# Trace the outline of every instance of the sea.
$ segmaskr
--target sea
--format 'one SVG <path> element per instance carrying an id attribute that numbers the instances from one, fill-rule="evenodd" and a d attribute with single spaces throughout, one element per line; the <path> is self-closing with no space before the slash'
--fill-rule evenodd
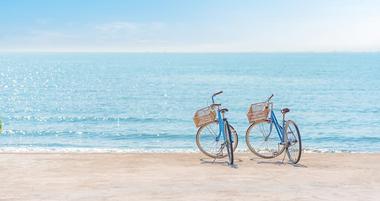
<path id="1" fill-rule="evenodd" d="M 238 132 L 239 140 L 238 151 L 247 151 L 244 137 L 249 124 L 246 115 L 250 104 L 263 101 L 273 93 L 274 112 L 281 118 L 280 109 L 287 106 L 290 110 L 286 117 L 295 121 L 300 129 L 304 152 L 358 152 L 369 153 L 380 152 L 380 53 L 0 53 L 0 116 L 3 126 L 3 130 L 0 136 L 0 152 L 198 152 L 195 142 L 196 129 L 193 122 L 194 111 L 210 104 L 212 94 L 222 89 L 223 93 L 215 99 L 230 111 L 225 115 Z"/>

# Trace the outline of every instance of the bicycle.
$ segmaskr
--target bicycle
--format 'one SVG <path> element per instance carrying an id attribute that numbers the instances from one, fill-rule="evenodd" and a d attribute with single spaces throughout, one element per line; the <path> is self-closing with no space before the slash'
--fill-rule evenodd
<path id="1" fill-rule="evenodd" d="M 273 111 L 273 103 L 269 101 L 274 97 L 273 93 L 265 102 L 257 103 L 251 105 L 247 114 L 250 125 L 246 132 L 246 143 L 251 152 L 252 152 L 259 157 L 268 159 L 276 157 L 282 154 L 285 150 L 290 162 L 294 164 L 298 163 L 301 157 L 302 148 L 301 137 L 298 127 L 294 121 L 290 120 L 285 120 L 285 116 L 290 110 L 286 108 L 281 109 L 282 117 L 282 124 L 280 125 L 274 112 Z M 274 131 L 273 126 L 276 131 Z M 277 135 L 274 133 L 277 132 Z"/>
<path id="2" fill-rule="evenodd" d="M 212 95 L 212 104 L 209 106 L 201 109 L 196 112 L 193 118 L 195 125 L 198 129 L 196 136 L 196 142 L 197 146 L 201 152 L 210 157 L 215 159 L 222 158 L 228 156 L 230 165 L 233 165 L 234 161 L 233 153 L 236 149 L 238 144 L 238 136 L 236 130 L 230 125 L 228 121 L 225 117 L 225 113 L 228 112 L 228 108 L 221 108 L 221 104 L 215 104 L 214 97 L 222 93 L 224 93 L 221 91 Z M 224 152 L 225 148 L 227 153 Z"/>

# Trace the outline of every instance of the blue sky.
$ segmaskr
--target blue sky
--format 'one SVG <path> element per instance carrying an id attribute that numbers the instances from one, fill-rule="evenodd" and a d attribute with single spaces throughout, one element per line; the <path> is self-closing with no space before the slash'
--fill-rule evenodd
<path id="1" fill-rule="evenodd" d="M 237 0 L 193 0 L 189 1 L 171 0 L 59 0 L 0 0 L 0 51 L 113 51 L 144 52 L 289 52 L 360 51 L 380 51 L 380 1 L 374 0 Z"/>

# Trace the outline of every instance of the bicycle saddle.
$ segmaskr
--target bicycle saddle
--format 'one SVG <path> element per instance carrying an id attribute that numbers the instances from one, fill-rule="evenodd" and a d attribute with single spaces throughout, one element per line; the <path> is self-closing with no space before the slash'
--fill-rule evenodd
<path id="1" fill-rule="evenodd" d="M 285 114 L 289 112 L 291 110 L 288 108 L 284 108 L 280 111 L 284 114 Z"/>
<path id="2" fill-rule="evenodd" d="M 227 108 L 223 108 L 219 111 L 223 112 L 221 113 L 228 112 L 228 109 Z"/>

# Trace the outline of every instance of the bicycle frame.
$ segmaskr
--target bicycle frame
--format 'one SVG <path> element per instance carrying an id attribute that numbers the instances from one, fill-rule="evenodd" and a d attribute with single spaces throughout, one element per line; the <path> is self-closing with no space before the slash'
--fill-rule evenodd
<path id="1" fill-rule="evenodd" d="M 219 127 L 219 131 L 218 135 L 215 140 L 218 141 L 220 140 L 220 136 L 223 136 L 223 141 L 225 142 L 227 141 L 226 137 L 225 128 L 226 124 L 229 125 L 227 119 L 224 118 L 224 114 L 223 116 L 222 113 L 219 108 L 220 105 L 219 103 L 217 107 L 217 115 Z M 214 97 L 222 93 L 223 93 L 223 90 L 212 95 L 212 103 L 215 104 L 215 102 Z M 233 143 L 233 141 L 231 135 L 228 137 L 230 138 L 230 142 Z M 228 129 L 229 131 L 229 128 Z"/>
<path id="2" fill-rule="evenodd" d="M 219 109 L 218 108 L 217 113 L 219 128 L 219 133 L 217 137 L 216 136 L 216 141 L 219 141 L 220 140 L 220 136 L 223 136 L 223 140 L 226 141 L 225 136 L 225 131 L 224 126 L 225 128 L 224 122 L 224 118 L 223 120 L 222 115 Z"/>
<path id="3" fill-rule="evenodd" d="M 272 108 L 271 113 L 270 121 L 274 122 L 272 123 L 270 129 L 270 134 L 272 130 L 272 126 L 274 123 L 274 125 L 276 129 L 278 135 L 281 141 L 281 143 L 284 143 L 284 134 L 285 122 L 283 119 L 282 126 L 278 123 L 277 116 L 276 118 L 274 111 L 273 113 L 273 109 Z M 269 135 L 268 136 L 269 138 Z"/>

